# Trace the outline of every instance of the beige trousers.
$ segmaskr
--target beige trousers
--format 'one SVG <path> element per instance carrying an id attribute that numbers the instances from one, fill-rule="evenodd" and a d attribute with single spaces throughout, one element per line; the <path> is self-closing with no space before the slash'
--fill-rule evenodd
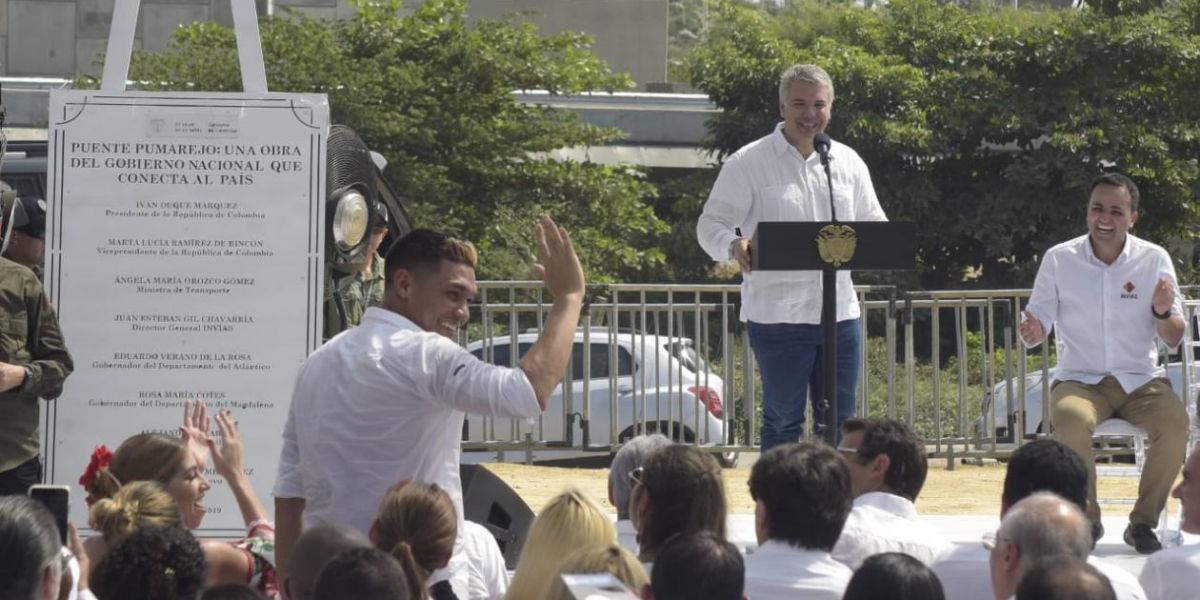
<path id="1" fill-rule="evenodd" d="M 1100 510 L 1097 503 L 1095 459 L 1093 455 L 1092 436 L 1098 423 L 1113 417 L 1124 419 L 1146 431 L 1150 438 L 1139 486 L 1138 498 L 1130 515 L 1130 522 L 1155 527 L 1183 463 L 1189 431 L 1188 417 L 1184 405 L 1165 378 L 1157 378 L 1126 394 L 1114 376 L 1110 376 L 1093 385 L 1070 381 L 1055 381 L 1051 391 L 1051 418 L 1054 429 L 1053 437 L 1079 453 L 1088 467 L 1089 501 L 1087 516 L 1093 522 L 1100 522 Z"/>

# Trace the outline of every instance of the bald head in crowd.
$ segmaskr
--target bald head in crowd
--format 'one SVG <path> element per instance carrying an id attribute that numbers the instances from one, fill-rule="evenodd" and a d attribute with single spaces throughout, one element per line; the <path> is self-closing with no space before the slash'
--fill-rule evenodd
<path id="1" fill-rule="evenodd" d="M 1006 514 L 996 535 L 995 545 L 991 551 L 990 564 L 994 597 L 998 600 L 1005 600 L 1013 596 L 1020 580 L 1039 560 L 1056 556 L 1066 556 L 1085 561 L 1091 548 L 1091 525 L 1077 505 L 1053 493 L 1038 492 L 1015 504 Z"/>
<path id="2" fill-rule="evenodd" d="M 288 567 L 281 586 L 286 597 L 290 600 L 311 600 L 315 597 L 316 579 L 323 566 L 336 556 L 349 549 L 370 547 L 370 542 L 360 531 L 348 527 L 328 526 L 320 526 L 306 530 L 297 540 L 293 548 Z"/>
<path id="3" fill-rule="evenodd" d="M 1116 594 L 1108 578 L 1101 573 L 1093 566 L 1082 560 L 1067 556 L 1057 556 L 1039 561 L 1023 576 L 1016 590 L 1016 600 L 1116 600 Z"/>

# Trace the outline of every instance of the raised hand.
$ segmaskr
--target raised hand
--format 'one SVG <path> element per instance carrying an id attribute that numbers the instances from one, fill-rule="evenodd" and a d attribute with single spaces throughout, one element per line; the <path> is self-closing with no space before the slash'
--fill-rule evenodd
<path id="1" fill-rule="evenodd" d="M 209 431 L 211 423 L 207 413 L 207 405 L 202 401 L 189 400 L 185 401 L 183 424 L 179 427 L 182 438 L 195 460 L 200 471 L 203 472 L 207 467 L 210 452 L 209 447 L 210 438 Z"/>
<path id="2" fill-rule="evenodd" d="M 534 265 L 534 270 L 555 297 L 564 297 L 570 295 L 582 296 L 585 290 L 584 274 L 567 230 L 557 225 L 546 213 L 536 227 L 536 235 L 539 262 Z"/>
<path id="3" fill-rule="evenodd" d="M 1171 310 L 1175 303 L 1175 296 L 1174 287 L 1168 277 L 1162 276 L 1159 280 L 1153 291 L 1152 298 L 1152 305 L 1155 312 L 1159 314 L 1166 314 Z"/>
<path id="4" fill-rule="evenodd" d="M 207 439 L 207 444 L 213 458 L 213 465 L 218 474 L 228 480 L 241 476 L 244 472 L 244 465 L 245 447 L 238 423 L 229 410 L 220 410 L 215 419 L 220 433 L 221 441 L 220 445 L 212 438 Z"/>

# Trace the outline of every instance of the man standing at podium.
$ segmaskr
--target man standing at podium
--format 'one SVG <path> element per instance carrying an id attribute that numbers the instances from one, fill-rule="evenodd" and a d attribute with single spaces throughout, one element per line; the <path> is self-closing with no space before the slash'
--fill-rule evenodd
<path id="1" fill-rule="evenodd" d="M 780 122 L 770 134 L 743 147 L 725 161 L 696 226 L 701 247 L 716 261 L 737 260 L 743 274 L 741 319 L 745 322 L 762 377 L 763 403 L 762 451 L 800 439 L 804 425 L 807 393 L 811 385 L 815 423 L 825 422 L 818 403 L 822 393 L 821 273 L 817 271 L 790 271 L 752 272 L 750 241 L 760 221 L 831 221 L 830 188 L 813 138 L 824 132 L 831 115 L 834 93 L 832 79 L 820 66 L 801 64 L 786 69 L 779 80 Z M 868 169 L 854 150 L 834 140 L 829 151 L 834 211 L 838 221 L 887 221 L 875 194 Z M 860 360 L 860 311 L 849 272 L 837 273 L 837 409 L 840 422 L 855 415 L 855 396 Z"/>
<path id="2" fill-rule="evenodd" d="M 1055 437 L 1080 454 L 1088 465 L 1089 485 L 1088 515 L 1095 540 L 1103 535 L 1097 498 L 1092 436 L 1098 423 L 1110 418 L 1122 418 L 1146 431 L 1150 441 L 1134 506 L 1124 536 L 1126 543 L 1145 555 L 1162 548 L 1153 530 L 1184 459 L 1189 429 L 1186 408 L 1157 362 L 1156 336 L 1172 348 L 1179 346 L 1186 328 L 1174 267 L 1166 249 L 1129 234 L 1138 217 L 1139 192 L 1135 183 L 1120 173 L 1105 173 L 1091 182 L 1086 217 L 1088 233 L 1050 248 L 1043 257 L 1018 333 L 1030 348 L 1043 342 L 1053 327 L 1061 348 L 1050 391 L 1050 415 Z"/>

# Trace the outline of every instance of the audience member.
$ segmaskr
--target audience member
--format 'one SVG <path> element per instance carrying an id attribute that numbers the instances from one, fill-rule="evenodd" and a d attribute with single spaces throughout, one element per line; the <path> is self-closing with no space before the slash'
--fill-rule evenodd
<path id="1" fill-rule="evenodd" d="M 509 588 L 505 597 L 510 600 L 523 600 L 546 597 L 552 581 L 558 577 L 559 566 L 566 555 L 580 547 L 616 543 L 616 533 L 612 522 L 596 503 L 577 490 L 568 490 L 555 497 L 542 510 L 531 525 Z"/>
<path id="2" fill-rule="evenodd" d="M 1063 555 L 1085 561 L 1091 547 L 1091 525 L 1078 506 L 1050 492 L 1036 492 L 1013 506 L 1003 518 L 991 552 L 990 563 L 995 600 L 1005 600 L 1011 597 L 1024 574 L 1040 559 Z"/>
<path id="3" fill-rule="evenodd" d="M 637 483 L 631 496 L 631 512 L 636 514 L 634 520 L 639 533 L 639 559 L 646 563 L 653 563 L 659 548 L 673 535 L 710 531 L 725 540 L 727 504 L 720 465 L 712 455 L 693 446 L 679 444 L 662 447 L 649 457 L 641 469 L 632 472 Z"/>
<path id="4" fill-rule="evenodd" d="M 507 592 L 509 582 L 506 562 L 496 539 L 486 527 L 471 521 L 462 521 L 460 532 L 468 568 L 468 599 L 473 600 L 501 600 Z"/>
<path id="5" fill-rule="evenodd" d="M 945 600 L 942 586 L 935 573 L 922 562 L 908 554 L 893 552 L 874 554 L 867 558 L 853 574 L 842 600 Z"/>
<path id="6" fill-rule="evenodd" d="M 854 497 L 852 509 L 832 554 L 833 558 L 855 570 L 868 556 L 885 552 L 900 552 L 911 556 L 928 565 L 949 548 L 950 542 L 919 522 L 915 503 L 927 477 L 927 459 L 923 440 L 904 423 L 890 419 L 849 419 L 842 424 L 843 437 L 839 449 L 847 460 Z"/>
<path id="7" fill-rule="evenodd" d="M 1041 439 L 1021 445 L 1010 457 L 1003 486 L 1000 515 L 1004 516 L 1013 505 L 1036 492 L 1051 492 L 1071 502 L 1082 511 L 1087 506 L 1088 482 L 1087 468 L 1079 455 L 1061 442 L 1050 439 Z M 990 597 L 992 592 L 988 575 L 989 550 L 981 544 L 960 544 L 939 558 L 932 567 L 942 583 L 948 600 L 974 600 Z M 1145 600 L 1146 596 L 1136 578 L 1118 565 L 1095 556 L 1088 556 L 1087 561 L 1107 576 L 1115 589 L 1119 600 Z"/>
<path id="8" fill-rule="evenodd" d="M 1144 566 L 1140 579 L 1149 600 L 1194 600 L 1200 593 L 1200 543 L 1163 550 L 1150 556 Z M 1193 452 L 1186 462 L 1182 474 L 1182 480 L 1174 489 L 1172 495 L 1180 501 L 1182 514 L 1180 526 L 1183 532 L 1200 536 L 1200 450 Z"/>
<path id="9" fill-rule="evenodd" d="M 60 545 L 54 518 L 41 503 L 23 496 L 0 496 L 0 580 L 0 598 L 15 600 L 55 600 L 59 595 L 62 566 Z"/>
<path id="10" fill-rule="evenodd" d="M 394 556 L 403 568 L 412 588 L 411 595 L 419 597 L 431 574 L 447 565 L 453 553 L 457 534 L 457 515 L 452 501 L 447 493 L 437 485 L 418 482 L 405 482 L 391 490 L 381 504 L 378 516 L 370 530 L 370 537 L 374 546 Z M 430 591 L 433 600 L 458 600 L 446 579 L 436 583 Z"/>
<path id="11" fill-rule="evenodd" d="M 816 600 L 837 600 L 841 598 L 852 575 L 851 570 L 831 557 L 830 553 L 838 539 L 852 506 L 851 481 L 845 460 L 829 446 L 807 443 L 778 445 L 762 455 L 752 468 L 749 483 L 751 495 L 755 502 L 755 524 L 759 547 L 746 560 L 746 593 L 755 600 L 771 600 L 800 597 Z"/>
<path id="12" fill-rule="evenodd" d="M 635 593 L 640 593 L 650 581 L 644 567 L 628 549 L 619 544 L 593 545 L 580 548 L 572 552 L 564 558 L 559 568 L 558 575 L 551 584 L 547 599 L 552 600 L 576 600 L 564 582 L 561 576 L 573 574 L 597 574 L 610 573 Z"/>
<path id="13" fill-rule="evenodd" d="M 211 424 L 205 404 L 187 402 L 182 438 L 156 433 L 137 434 L 124 441 L 113 454 L 107 456 L 101 447 L 93 457 L 93 462 L 80 481 L 87 491 L 90 504 L 113 497 L 124 485 L 141 481 L 159 482 L 176 501 L 185 526 L 192 529 L 199 527 L 208 512 L 203 500 L 210 487 L 204 472 L 210 457 L 214 470 L 221 475 L 234 495 L 247 528 L 246 537 L 234 543 L 217 540 L 201 541 L 208 565 L 208 584 L 247 583 L 270 597 L 278 596 L 274 559 L 274 529 L 244 469 L 244 442 L 237 422 L 228 410 L 220 411 L 215 419 L 223 440 L 219 444 L 208 436 Z M 94 536 L 84 542 L 93 566 L 102 559 L 110 545 L 103 536 Z"/>
<path id="14" fill-rule="evenodd" d="M 735 546 L 712 531 L 703 530 L 674 537 L 661 547 L 652 570 L 650 585 L 643 587 L 643 600 L 747 600 L 744 590 L 745 584 L 745 566 L 741 555 Z"/>
<path id="15" fill-rule="evenodd" d="M 318 575 L 315 590 L 315 600 L 421 600 L 425 597 L 422 586 L 412 586 L 400 564 L 390 555 L 374 547 L 350 549 L 339 554 L 327 562 Z M 415 588 L 417 595 L 412 594 Z"/>
<path id="16" fill-rule="evenodd" d="M 225 584 L 212 587 L 205 589 L 201 596 L 200 600 L 267 600 L 266 596 L 254 588 L 247 585 L 238 583 L 239 584 Z"/>
<path id="17" fill-rule="evenodd" d="M 106 547 L 116 547 L 142 526 L 184 526 L 179 506 L 163 485 L 155 481 L 135 481 L 122 487 L 110 498 L 104 498 L 96 502 L 90 510 L 89 523 L 94 530 L 100 533 Z M 103 556 L 94 556 L 97 560 Z"/>
<path id="18" fill-rule="evenodd" d="M 1085 561 L 1069 556 L 1056 556 L 1037 561 L 1021 579 L 1015 593 L 1016 600 L 1116 600 L 1116 595 L 1107 577 Z"/>
<path id="19" fill-rule="evenodd" d="M 199 544 L 187 529 L 178 525 L 159 526 L 147 525 L 134 531 L 124 541 L 112 548 L 95 567 L 91 582 L 91 589 L 99 600 L 153 599 L 158 600 L 197 600 L 204 586 L 205 574 L 205 556 Z"/>
<path id="20" fill-rule="evenodd" d="M 369 548 L 370 544 L 365 535 L 357 530 L 349 527 L 324 525 L 308 529 L 296 540 L 286 574 L 283 578 L 280 587 L 286 600 L 314 600 L 317 576 L 329 560 L 345 551 L 356 548 Z"/>
<path id="21" fill-rule="evenodd" d="M 637 531 L 631 520 L 630 500 L 633 484 L 629 475 L 636 469 L 642 467 L 648 456 L 658 449 L 672 443 L 668 438 L 660 434 L 638 435 L 629 440 L 621 447 L 613 458 L 608 475 L 608 500 L 617 510 L 617 527 L 618 542 L 632 552 L 638 552 Z"/>

